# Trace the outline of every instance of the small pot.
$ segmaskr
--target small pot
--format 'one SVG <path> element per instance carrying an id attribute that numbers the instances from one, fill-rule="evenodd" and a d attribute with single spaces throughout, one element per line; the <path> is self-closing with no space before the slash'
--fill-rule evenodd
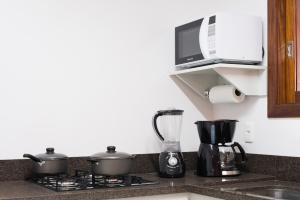
<path id="1" fill-rule="evenodd" d="M 88 161 L 90 161 L 92 166 L 92 171 L 93 173 L 98 175 L 113 176 L 124 175 L 129 174 L 135 155 L 131 155 L 123 152 L 119 152 L 115 151 L 116 147 L 114 146 L 108 146 L 106 152 L 98 153 L 91 156 L 90 157 Z"/>
<path id="2" fill-rule="evenodd" d="M 68 165 L 67 164 L 67 156 L 63 154 L 56 153 L 54 152 L 54 148 L 46 148 L 46 153 L 39 154 L 35 156 L 34 156 L 30 154 L 24 154 L 23 157 L 25 157 L 29 158 L 34 161 L 33 170 L 33 172 L 37 175 L 49 175 L 66 174 L 67 172 Z"/>

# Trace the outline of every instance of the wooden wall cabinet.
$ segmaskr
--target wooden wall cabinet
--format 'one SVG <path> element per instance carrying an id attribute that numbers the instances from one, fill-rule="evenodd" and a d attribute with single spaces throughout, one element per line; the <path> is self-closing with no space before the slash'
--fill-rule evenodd
<path id="1" fill-rule="evenodd" d="M 300 0 L 268 0 L 268 117 L 300 117 L 300 66 L 299 68 L 300 60 Z"/>

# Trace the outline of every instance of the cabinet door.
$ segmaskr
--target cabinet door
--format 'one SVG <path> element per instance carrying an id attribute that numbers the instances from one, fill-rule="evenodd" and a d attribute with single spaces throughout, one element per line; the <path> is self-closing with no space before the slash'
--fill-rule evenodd
<path id="1" fill-rule="evenodd" d="M 300 0 L 268 0 L 268 117 L 300 117 Z"/>

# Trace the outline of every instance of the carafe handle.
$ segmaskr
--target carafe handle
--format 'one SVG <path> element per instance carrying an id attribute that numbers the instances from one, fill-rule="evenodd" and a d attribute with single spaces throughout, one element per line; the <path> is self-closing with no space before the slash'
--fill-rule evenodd
<path id="1" fill-rule="evenodd" d="M 163 140 L 164 142 L 164 139 L 162 135 L 160 133 L 157 126 L 157 121 L 158 117 L 162 116 L 163 115 L 162 113 L 158 111 L 153 117 L 152 122 L 153 128 L 156 134 L 162 142 Z"/>
<path id="2" fill-rule="evenodd" d="M 234 142 L 231 146 L 235 156 L 236 158 L 237 154 L 235 150 L 235 147 L 237 147 L 241 155 L 242 161 L 241 159 L 241 164 L 245 164 L 247 160 L 246 154 L 244 150 L 240 144 L 236 142 Z"/>

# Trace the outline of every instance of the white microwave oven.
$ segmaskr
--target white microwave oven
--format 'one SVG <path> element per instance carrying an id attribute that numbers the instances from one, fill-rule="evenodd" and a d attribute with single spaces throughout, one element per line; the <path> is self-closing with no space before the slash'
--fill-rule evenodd
<path id="1" fill-rule="evenodd" d="M 179 26 L 175 28 L 175 60 L 176 68 L 187 68 L 210 64 L 223 62 L 228 63 L 255 64 L 261 63 L 263 58 L 262 37 L 262 22 L 260 18 L 255 16 L 237 14 L 221 13 L 216 14 Z"/>

